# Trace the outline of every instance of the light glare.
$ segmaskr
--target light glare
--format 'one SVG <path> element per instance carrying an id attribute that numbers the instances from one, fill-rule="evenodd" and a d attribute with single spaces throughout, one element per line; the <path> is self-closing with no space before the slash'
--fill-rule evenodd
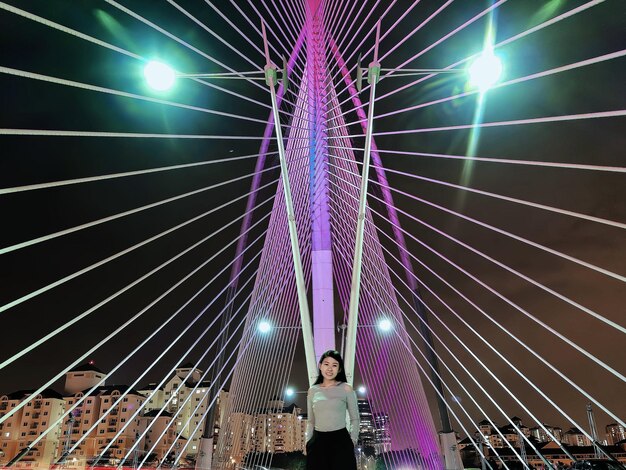
<path id="1" fill-rule="evenodd" d="M 385 332 L 390 331 L 392 327 L 392 324 L 390 320 L 385 318 L 386 319 L 381 319 L 378 324 L 379 329 Z"/>
<path id="2" fill-rule="evenodd" d="M 164 91 L 169 89 L 174 85 L 176 78 L 176 74 L 174 70 L 166 64 L 156 61 L 151 61 L 144 67 L 144 76 L 149 86 L 158 91 Z"/>
<path id="3" fill-rule="evenodd" d="M 271 330 L 271 326 L 269 322 L 265 321 L 261 321 L 258 326 L 259 331 L 262 333 L 267 333 Z"/>
<path id="4" fill-rule="evenodd" d="M 494 54 L 492 50 L 484 51 L 468 68 L 469 80 L 470 86 L 479 88 L 482 93 L 487 90 L 495 84 L 499 79 L 502 73 L 503 68 L 501 60 Z"/>
<path id="5" fill-rule="evenodd" d="M 290 397 L 294 395 L 294 392 L 293 388 L 290 387 L 286 389 L 285 393 L 287 397 Z"/>

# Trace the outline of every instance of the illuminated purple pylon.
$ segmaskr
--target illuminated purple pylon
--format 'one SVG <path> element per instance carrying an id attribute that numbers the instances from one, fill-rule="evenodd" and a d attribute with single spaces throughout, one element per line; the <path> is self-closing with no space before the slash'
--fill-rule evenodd
<path id="1" fill-rule="evenodd" d="M 295 220 L 305 280 L 312 283 L 315 350 L 316 354 L 335 345 L 335 313 L 332 301 L 335 286 L 344 314 L 348 309 L 356 224 L 361 176 L 340 108 L 329 70 L 337 65 L 340 54 L 327 54 L 326 49 L 332 36 L 324 27 L 324 1 L 309 0 L 305 34 L 307 44 L 305 66 L 293 73 L 293 112 L 285 131 L 285 149 L 288 177 L 291 182 Z M 356 353 L 356 370 L 368 388 L 368 397 L 379 428 L 391 438 L 384 450 L 414 450 L 414 463 L 422 468 L 437 470 L 443 468 L 436 432 L 416 364 L 406 349 L 407 335 L 386 264 L 370 211 L 366 207 L 360 303 Z M 300 323 L 285 199 L 281 196 L 285 187 L 280 181 L 277 192 L 246 321 L 243 344 L 252 341 L 250 347 L 238 355 L 225 416 L 237 416 L 254 413 L 269 397 L 282 395 L 295 349 L 297 337 L 290 331 Z M 235 441 L 228 442 L 230 423 L 223 428 L 225 438 L 220 444 L 216 461 L 224 463 L 238 452 Z M 258 334 L 257 327 L 260 318 L 282 328 L 263 338 Z M 395 331 L 385 335 L 373 327 L 383 314 L 392 322 Z"/>
<path id="2" fill-rule="evenodd" d="M 311 130 L 309 139 L 310 153 L 310 179 L 312 255 L 312 282 L 314 342 L 316 357 L 320 357 L 323 352 L 335 348 L 335 320 L 334 316 L 332 243 L 329 208 L 328 183 L 327 108 L 326 104 L 327 86 L 327 65 L 323 38 L 326 37 L 324 25 L 324 2 L 317 0 L 308 0 L 307 19 L 307 60 L 308 94 L 307 105 Z"/>

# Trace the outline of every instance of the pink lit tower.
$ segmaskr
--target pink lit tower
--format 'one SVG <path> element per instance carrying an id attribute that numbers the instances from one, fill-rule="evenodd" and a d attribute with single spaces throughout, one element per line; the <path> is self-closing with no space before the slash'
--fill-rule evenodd
<path id="1" fill-rule="evenodd" d="M 354 151 L 336 91 L 347 87 L 351 100 L 342 106 L 355 107 L 364 132 L 370 127 L 341 51 L 344 38 L 339 28 L 328 28 L 329 13 L 324 0 L 307 0 L 304 24 L 296 37 L 286 65 L 290 75 L 289 93 L 266 72 L 275 110 L 279 110 L 283 124 L 275 127 L 274 113 L 269 118 L 256 169 L 264 168 L 266 154 L 276 136 L 283 166 L 261 255 L 224 414 L 226 420 L 222 425 L 212 468 L 233 468 L 242 461 L 247 445 L 255 437 L 246 435 L 246 417 L 265 407 L 269 398 L 283 396 L 286 381 L 302 372 L 292 370 L 292 364 L 303 363 L 295 356 L 298 339 L 303 338 L 307 357 L 305 369 L 310 382 L 316 374 L 315 361 L 323 351 L 336 348 L 336 324 L 349 322 L 354 257 L 362 248 L 362 260 L 359 271 L 358 319 L 355 345 L 346 348 L 346 358 L 354 364 L 358 382 L 349 377 L 355 387 L 363 384 L 381 436 L 387 436 L 381 450 L 392 451 L 385 457 L 399 465 L 408 463 L 420 468 L 438 470 L 451 466 L 445 464 L 412 346 L 369 206 L 364 206 L 362 246 L 355 242 L 360 209 L 363 150 Z M 376 185 L 381 187 L 387 213 L 406 273 L 406 284 L 418 294 L 410 261 L 402 249 L 405 245 L 375 143 L 372 139 L 370 147 Z M 278 327 L 267 334 L 259 334 L 258 324 L 262 321 Z M 391 327 L 386 333 L 375 326 L 384 318 Z M 246 216 L 241 231 L 248 232 L 252 218 Z M 254 181 L 251 194 L 255 195 L 260 183 L 260 179 Z M 268 68 L 273 67 L 267 45 Z M 312 300 L 311 314 L 306 299 Z M 255 207 L 252 199 L 247 207 Z"/>

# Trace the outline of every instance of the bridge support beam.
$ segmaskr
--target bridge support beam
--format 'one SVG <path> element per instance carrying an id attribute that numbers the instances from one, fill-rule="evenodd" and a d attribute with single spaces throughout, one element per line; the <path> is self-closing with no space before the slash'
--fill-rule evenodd
<path id="1" fill-rule="evenodd" d="M 265 24 L 262 23 L 263 36 L 266 61 L 265 71 L 267 83 L 269 87 L 275 124 L 275 130 L 279 155 L 283 187 L 286 204 L 287 218 L 292 251 L 296 284 L 301 321 L 307 369 L 311 385 L 317 378 L 317 363 L 313 346 L 312 329 L 307 296 L 297 232 L 296 220 L 291 191 L 282 132 L 278 110 L 277 99 L 275 87 L 277 83 L 277 75 L 276 68 L 270 60 Z"/>
<path id="2" fill-rule="evenodd" d="M 380 64 L 378 64 L 378 46 L 380 35 L 380 21 L 377 24 L 374 60 L 369 66 L 368 77 L 370 85 L 370 93 L 367 122 L 367 128 L 365 138 L 363 164 L 357 220 L 354 255 L 352 272 L 351 291 L 349 307 L 345 357 L 344 359 L 347 379 L 351 385 L 354 381 L 354 374 L 357 330 L 360 286 L 364 235 L 366 215 L 366 206 L 370 161 L 373 126 L 374 104 L 377 83 L 380 75 Z"/>
<path id="3" fill-rule="evenodd" d="M 334 284 L 332 262 L 332 247 L 328 187 L 328 165 L 326 86 L 327 80 L 326 74 L 327 70 L 325 52 L 324 3 L 317 0 L 309 0 L 307 14 L 307 76 L 309 120 L 310 202 L 311 210 L 312 248 L 312 285 L 313 307 L 313 329 L 315 356 L 319 358 L 324 352 L 335 348 Z"/>

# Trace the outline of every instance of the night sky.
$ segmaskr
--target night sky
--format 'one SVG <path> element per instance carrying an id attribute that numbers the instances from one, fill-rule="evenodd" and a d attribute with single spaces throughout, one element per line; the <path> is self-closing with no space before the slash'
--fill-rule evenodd
<path id="1" fill-rule="evenodd" d="M 422 246 L 427 244 L 536 318 L 622 374 L 626 374 L 626 349 L 623 334 L 571 304 L 576 303 L 624 327 L 625 312 L 626 240 L 625 229 L 468 192 L 404 175 L 415 175 L 626 224 L 626 179 L 623 172 L 547 167 L 381 153 L 398 206 L 410 253 L 432 269 L 619 417 L 626 420 L 626 384 Z M 253 172 L 269 109 L 191 81 L 182 81 L 167 95 L 148 90 L 141 77 L 143 62 L 8 12 L 4 3 L 0 12 L 0 66 L 245 116 L 262 122 L 235 119 L 15 76 L 4 71 L 0 75 L 0 128 L 233 136 L 227 140 L 93 138 L 0 135 L 0 188 L 252 155 L 245 159 L 137 176 L 0 195 L 0 249 Z M 0 305 L 4 305 L 202 213 L 247 193 L 252 179 L 248 177 L 221 187 L 48 241 L 0 255 Z M 2 361 L 244 213 L 245 197 L 213 214 L 2 313 Z M 0 371 L 0 393 L 38 387 L 173 285 L 195 267 L 238 236 L 241 222 L 237 222 L 38 348 Z M 493 90 L 486 95 L 483 123 L 626 110 L 625 56 Z M 623 116 L 482 128 L 473 156 L 626 168 L 626 122 Z M 505 64 L 505 81 L 623 50 L 626 20 L 622 1 L 608 0 L 497 50 Z M 5 2 L 148 59 L 158 57 L 185 73 L 224 72 L 223 68 L 103 1 L 11 1 Z M 588 401 L 418 263 L 413 266 L 420 279 L 571 416 L 586 426 L 585 406 Z M 89 357 L 104 371 L 110 370 L 235 256 L 233 245 Z M 544 422 L 568 428 L 572 425 L 541 398 L 423 287 L 424 303 Z M 238 71 L 252 71 L 252 66 L 168 3 L 123 0 L 121 4 Z M 375 133 L 471 124 L 478 104 L 474 95 L 375 120 Z M 495 10 L 496 43 L 586 3 L 582 1 L 507 1 Z M 116 373 L 110 382 L 129 384 L 228 282 L 228 269 L 163 331 Z M 491 3 L 456 1 L 382 62 L 384 67 L 394 68 L 486 8 Z M 467 156 L 472 134 L 470 129 L 377 136 L 376 143 L 382 150 Z M 481 50 L 487 15 L 410 63 L 413 68 L 444 67 Z M 376 115 L 465 92 L 464 80 L 448 75 L 409 88 L 376 103 Z M 519 415 L 529 427 L 534 424 L 434 317 L 429 320 L 433 329 L 510 416 Z M 264 58 L 203 1 L 176 2 L 261 68 Z M 422 203 L 406 194 L 421 198 L 621 276 L 615 279 Z M 423 0 L 380 44 L 382 55 L 445 3 Z M 571 300 L 566 303 L 412 219 L 410 214 Z M 146 381 L 157 381 L 196 337 L 187 336 L 146 376 Z M 269 105 L 268 91 L 235 79 L 218 85 Z M 214 2 L 258 46 L 262 39 L 228 1 Z M 283 15 L 278 15 L 279 29 L 269 20 L 274 43 L 294 44 Z M 347 58 L 390 2 L 379 4 L 343 57 Z M 384 33 L 413 2 L 398 1 L 381 23 Z M 452 371 L 443 371 L 444 378 L 465 375 L 437 340 L 434 344 Z M 498 423 L 505 423 L 469 380 L 462 380 Z M 381 80 L 379 97 L 409 82 L 407 78 Z M 225 303 L 221 296 L 198 323 L 204 328 Z M 299 358 L 290 381 L 304 388 L 305 374 Z M 477 421 L 483 418 L 460 389 L 456 395 Z M 611 418 L 595 407 L 601 440 Z M 380 190 L 371 183 L 371 207 L 381 213 Z M 362 134 L 354 112 L 348 112 L 350 134 Z M 237 2 L 256 24 L 260 22 L 251 4 Z M 397 256 L 396 246 L 382 235 L 382 244 Z M 271 202 L 255 213 L 255 222 L 268 213 Z M 261 201 L 274 195 L 274 184 L 258 196 Z M 390 234 L 389 223 L 375 217 L 383 232 Z M 273 181 L 280 173 L 268 170 L 263 182 Z M 253 240 L 267 225 L 262 222 L 250 235 Z M 402 275 L 397 263 L 389 258 L 390 268 Z M 362 148 L 364 138 L 356 136 L 352 144 Z M 266 166 L 279 163 L 272 153 Z M 188 358 L 198 357 L 202 343 Z M 257 253 L 263 240 L 249 250 Z"/>

